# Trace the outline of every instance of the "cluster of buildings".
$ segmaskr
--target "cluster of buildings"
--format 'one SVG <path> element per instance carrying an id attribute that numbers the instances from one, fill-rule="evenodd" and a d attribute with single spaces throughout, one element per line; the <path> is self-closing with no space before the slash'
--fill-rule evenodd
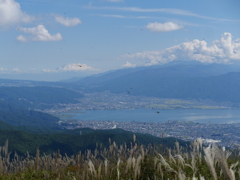
<path id="1" fill-rule="evenodd" d="M 240 123 L 230 124 L 220 124 L 202 123 L 198 123 L 187 121 L 170 121 L 158 123 L 156 122 L 128 122 L 106 121 L 77 121 L 76 123 L 72 123 L 67 125 L 66 127 L 71 129 L 80 128 L 84 128 L 86 127 L 94 129 L 109 129 L 120 128 L 129 131 L 141 133 L 148 134 L 159 137 L 175 137 L 184 140 L 191 141 L 196 139 L 200 137 L 207 143 L 213 143 L 211 142 L 217 143 L 220 145 L 229 147 L 236 146 L 240 146 Z"/>

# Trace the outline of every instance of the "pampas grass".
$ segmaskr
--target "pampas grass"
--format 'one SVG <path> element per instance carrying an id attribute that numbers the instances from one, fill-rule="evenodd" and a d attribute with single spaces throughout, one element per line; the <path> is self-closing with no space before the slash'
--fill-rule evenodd
<path id="1" fill-rule="evenodd" d="M 109 148 L 104 148 L 100 145 L 93 151 L 79 152 L 78 154 L 70 156 L 66 155 L 61 155 L 59 151 L 50 155 L 41 154 L 39 150 L 36 150 L 36 156 L 30 156 L 27 152 L 25 157 L 19 157 L 16 152 L 11 159 L 8 150 L 8 140 L 0 150 L 0 179 L 19 179 L 17 180 L 25 179 L 68 180 L 126 180 L 173 180 L 205 180 L 209 179 L 220 180 L 231 180 L 240 179 L 240 170 L 239 157 L 231 154 L 230 150 L 212 145 L 207 147 L 203 147 L 201 139 L 198 139 L 192 143 L 190 150 L 181 146 L 176 142 L 176 147 L 172 149 L 165 148 L 161 145 L 150 145 L 145 147 L 137 143 L 135 134 L 132 142 L 129 148 L 126 144 L 118 145 L 109 138 Z"/>

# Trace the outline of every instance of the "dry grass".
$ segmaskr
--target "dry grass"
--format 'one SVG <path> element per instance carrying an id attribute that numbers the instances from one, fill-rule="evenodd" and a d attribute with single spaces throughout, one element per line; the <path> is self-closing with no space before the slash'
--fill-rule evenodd
<path id="1" fill-rule="evenodd" d="M 170 179 L 189 180 L 206 180 L 210 179 L 217 180 L 231 180 L 240 179 L 240 168 L 238 160 L 238 156 L 232 156 L 231 153 L 223 148 L 222 149 L 214 145 L 207 147 L 203 147 L 201 139 L 194 141 L 191 146 L 190 150 L 182 147 L 176 142 L 176 147 L 172 149 L 163 148 L 161 145 L 144 147 L 136 143 L 136 136 L 134 135 L 133 139 L 134 143 L 129 147 L 125 144 L 119 146 L 114 142 L 109 141 L 110 144 L 108 148 L 101 148 L 101 145 L 93 152 L 89 150 L 82 154 L 81 152 L 70 157 L 66 155 L 62 156 L 59 151 L 51 155 L 40 155 L 39 150 L 36 150 L 36 156 L 31 156 L 27 153 L 25 157 L 21 157 L 16 154 L 10 160 L 10 154 L 8 151 L 8 140 L 3 147 L 0 147 L 0 179 L 14 179 L 18 180 L 25 179 L 33 179 L 76 180 L 149 180 L 166 180 Z"/>

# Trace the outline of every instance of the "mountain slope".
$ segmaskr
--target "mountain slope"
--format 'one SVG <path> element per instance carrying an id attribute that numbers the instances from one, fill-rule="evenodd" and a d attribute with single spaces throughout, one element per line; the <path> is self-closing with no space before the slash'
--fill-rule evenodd
<path id="1" fill-rule="evenodd" d="M 145 75 L 152 77 L 156 76 L 159 77 L 174 77 L 178 76 L 185 77 L 205 77 L 218 75 L 225 74 L 229 72 L 231 72 L 240 71 L 240 66 L 229 65 L 219 64 L 205 64 L 198 62 L 194 62 L 196 61 L 190 62 L 179 61 L 177 62 L 171 62 L 167 64 L 161 65 L 157 65 L 145 67 L 130 68 L 124 69 L 114 70 L 116 71 L 110 71 L 100 74 L 83 78 L 73 83 L 74 85 L 89 86 L 93 86 L 100 85 L 106 82 L 106 83 L 119 78 L 122 78 L 130 76 L 135 76 L 141 79 L 143 79 Z"/>
<path id="2" fill-rule="evenodd" d="M 0 87 L 0 93 L 1 91 L 0 98 L 3 99 L 16 99 L 21 100 L 21 99 L 32 102 L 47 103 L 72 103 L 79 102 L 75 99 L 80 98 L 84 97 L 83 96 L 82 94 L 74 91 L 62 88 L 52 87 L 41 86 L 38 86 L 34 87 Z"/>
<path id="3" fill-rule="evenodd" d="M 8 124 L 9 125 L 17 126 L 18 128 L 17 129 L 20 130 L 27 130 L 33 132 L 45 132 L 51 130 L 63 129 L 57 124 L 60 119 L 56 117 L 49 114 L 44 113 L 37 111 L 30 110 L 17 107 L 16 107 L 5 101 L 0 101 L 0 121 L 2 121 Z M 5 129 L 16 129 L 16 126 L 15 128 L 8 126 L 5 123 L 4 127 L 7 127 Z M 2 129 L 4 128 L 0 128 L 1 129 Z"/>
<path id="4" fill-rule="evenodd" d="M 109 137 L 113 143 L 114 140 L 118 145 L 126 143 L 128 146 L 133 140 L 133 133 L 119 129 L 111 130 L 93 130 L 85 128 L 86 129 L 79 129 L 72 131 L 68 131 L 64 133 L 46 134 L 34 134 L 22 131 L 0 130 L 0 145 L 3 145 L 7 138 L 9 142 L 9 150 L 13 152 L 15 151 L 22 155 L 28 151 L 28 152 L 33 155 L 39 147 L 40 153 L 50 153 L 55 152 L 58 150 L 69 155 L 75 154 L 81 151 L 85 151 L 88 149 L 94 151 L 97 142 L 100 146 L 101 143 L 103 147 L 109 147 Z M 144 134 L 136 134 L 137 140 L 136 142 L 144 145 L 153 144 L 161 144 L 168 147 L 174 147 L 176 140 L 183 146 L 190 143 L 174 138 L 158 138 L 150 135 Z M 80 130 L 82 131 L 82 135 L 78 135 Z"/>
<path id="5" fill-rule="evenodd" d="M 78 103 L 78 99 L 82 98 L 84 95 L 78 92 L 71 90 L 63 88 L 51 87 L 42 86 L 28 87 L 2 87 L 4 86 L 0 87 L 0 100 L 6 101 L 11 104 L 15 106 L 20 108 L 33 109 L 40 109 L 49 108 L 53 106 L 55 104 L 59 104 Z"/>
<path id="6" fill-rule="evenodd" d="M 230 72 L 226 74 L 222 74 L 219 72 L 226 72 L 231 69 L 229 64 L 228 66 L 215 64 L 206 65 L 202 64 L 186 64 L 188 65 L 182 64 L 163 66 L 156 66 L 148 68 L 131 73 L 100 83 L 91 86 L 85 87 L 85 91 L 91 92 L 108 91 L 115 93 L 127 93 L 130 95 L 139 95 L 156 97 L 163 98 L 170 98 L 193 99 L 210 99 L 216 101 L 238 103 L 240 103 L 240 96 L 237 94 L 240 90 L 240 72 Z M 227 67 L 225 71 L 223 67 Z M 213 74 L 218 74 L 214 76 Z M 238 67 L 234 68 L 237 69 Z"/>

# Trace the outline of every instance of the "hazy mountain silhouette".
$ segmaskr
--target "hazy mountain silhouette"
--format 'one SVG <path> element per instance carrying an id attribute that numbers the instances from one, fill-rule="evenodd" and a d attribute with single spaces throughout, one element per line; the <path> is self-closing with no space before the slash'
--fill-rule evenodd
<path id="1" fill-rule="evenodd" d="M 205 64 L 197 62 L 175 62 L 170 64 L 146 67 L 133 70 L 134 69 L 119 70 L 114 72 L 106 73 L 104 75 L 96 77 L 88 77 L 76 82 L 80 87 L 84 86 L 85 90 L 89 92 L 110 91 L 113 93 L 127 93 L 130 95 L 139 95 L 152 96 L 162 98 L 173 98 L 196 99 L 211 99 L 217 101 L 223 101 L 236 103 L 240 102 L 240 96 L 237 94 L 240 90 L 240 66 L 219 64 Z M 86 79 L 90 82 L 85 83 Z"/>

